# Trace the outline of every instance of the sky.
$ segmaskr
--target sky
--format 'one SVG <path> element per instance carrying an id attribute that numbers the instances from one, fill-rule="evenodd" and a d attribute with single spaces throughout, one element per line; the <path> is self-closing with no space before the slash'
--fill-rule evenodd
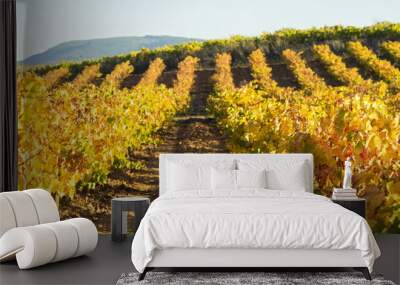
<path id="1" fill-rule="evenodd" d="M 251 36 L 258 35 L 263 32 L 271 32 L 284 28 L 304 28 L 334 25 L 346 25 L 363 26 L 370 25 L 383 21 L 387 21 L 400 23 L 400 0 L 247 0 L 17 0 L 17 58 L 20 60 L 41 52 L 66 41 L 125 36 L 168 35 L 207 39 L 224 38 L 234 35 L 246 35 Z"/>

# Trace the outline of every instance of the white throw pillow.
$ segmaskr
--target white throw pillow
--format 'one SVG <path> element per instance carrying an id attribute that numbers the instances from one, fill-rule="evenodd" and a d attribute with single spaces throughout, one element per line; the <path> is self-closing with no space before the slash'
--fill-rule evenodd
<path id="1" fill-rule="evenodd" d="M 275 190 L 302 191 L 306 192 L 307 186 L 307 177 L 308 169 L 305 161 L 291 160 L 258 159 L 256 159 L 251 161 L 241 160 L 238 161 L 238 170 L 261 170 L 266 169 L 267 183 L 267 188 Z"/>
<path id="2" fill-rule="evenodd" d="M 267 172 L 264 168 L 263 170 L 238 170 L 236 171 L 237 179 L 237 186 L 239 189 L 242 188 L 267 188 Z"/>
<path id="3" fill-rule="evenodd" d="M 211 172 L 212 174 L 212 179 L 211 177 L 212 184 L 212 188 L 214 191 L 223 190 L 236 190 L 236 170 L 228 169 L 220 169 L 212 168 Z"/>
<path id="4" fill-rule="evenodd" d="M 307 188 L 305 173 L 304 175 L 304 170 L 305 164 L 300 164 L 296 167 L 287 172 L 276 169 L 268 170 L 267 173 L 267 188 L 277 190 L 299 191 L 306 192 L 306 186 Z"/>
<path id="5" fill-rule="evenodd" d="M 166 185 L 167 191 L 202 190 L 212 191 L 211 178 L 211 168 L 222 169 L 236 169 L 236 160 L 232 159 L 226 159 L 210 160 L 205 158 L 203 159 L 177 158 L 175 159 L 168 159 L 166 163 L 166 170 L 167 174 L 166 179 Z"/>
<path id="6" fill-rule="evenodd" d="M 191 165 L 187 165 L 172 163 L 168 163 L 168 172 L 169 174 L 167 182 L 168 191 L 179 191 L 202 190 L 207 190 L 211 189 L 211 167 L 203 166 Z"/>

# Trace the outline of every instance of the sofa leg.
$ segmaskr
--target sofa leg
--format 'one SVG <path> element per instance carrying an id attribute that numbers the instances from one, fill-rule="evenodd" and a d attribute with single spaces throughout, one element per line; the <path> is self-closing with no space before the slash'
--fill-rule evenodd
<path id="1" fill-rule="evenodd" d="M 143 272 L 139 274 L 138 281 L 142 281 L 145 277 L 147 272 L 148 272 L 148 268 L 145 268 Z"/>
<path id="2" fill-rule="evenodd" d="M 354 270 L 360 271 L 362 272 L 366 280 L 372 280 L 371 276 L 367 267 L 358 267 L 353 269 L 356 269 Z"/>

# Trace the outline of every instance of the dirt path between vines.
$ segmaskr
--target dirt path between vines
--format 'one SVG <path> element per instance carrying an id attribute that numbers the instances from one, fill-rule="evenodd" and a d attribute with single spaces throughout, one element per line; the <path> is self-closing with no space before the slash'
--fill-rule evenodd
<path id="1" fill-rule="evenodd" d="M 207 99 L 212 90 L 212 79 L 213 70 L 198 70 L 196 74 L 196 79 L 191 93 L 192 97 L 190 108 L 186 113 L 176 116 L 172 122 L 156 134 L 159 142 L 156 146 L 148 146 L 142 150 L 131 153 L 130 159 L 144 165 L 143 170 L 115 171 L 109 175 L 109 180 L 107 184 L 99 187 L 92 191 L 78 192 L 73 201 L 61 205 L 61 215 L 65 218 L 76 216 L 86 217 L 94 221 L 98 228 L 99 232 L 110 232 L 111 198 L 119 196 L 143 196 L 148 197 L 152 200 L 158 196 L 158 158 L 160 153 L 182 153 L 186 152 L 205 153 L 211 153 L 226 152 L 224 136 L 218 131 L 215 120 L 207 114 Z M 175 75 L 171 72 L 167 72 L 160 80 L 168 86 L 172 81 Z M 132 82 L 137 81 L 133 77 Z"/>

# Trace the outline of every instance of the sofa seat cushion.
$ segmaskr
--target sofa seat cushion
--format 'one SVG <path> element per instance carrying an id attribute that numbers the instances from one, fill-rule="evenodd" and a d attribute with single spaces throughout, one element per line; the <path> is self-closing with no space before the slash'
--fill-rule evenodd
<path id="1" fill-rule="evenodd" d="M 63 221 L 24 227 L 19 227 L 8 230 L 0 239 L 0 261 L 8 260 L 16 257 L 17 262 L 20 269 L 26 269 L 86 254 L 94 250 L 97 244 L 98 239 L 98 235 L 96 227 L 90 220 L 83 218 L 75 218 Z"/>

